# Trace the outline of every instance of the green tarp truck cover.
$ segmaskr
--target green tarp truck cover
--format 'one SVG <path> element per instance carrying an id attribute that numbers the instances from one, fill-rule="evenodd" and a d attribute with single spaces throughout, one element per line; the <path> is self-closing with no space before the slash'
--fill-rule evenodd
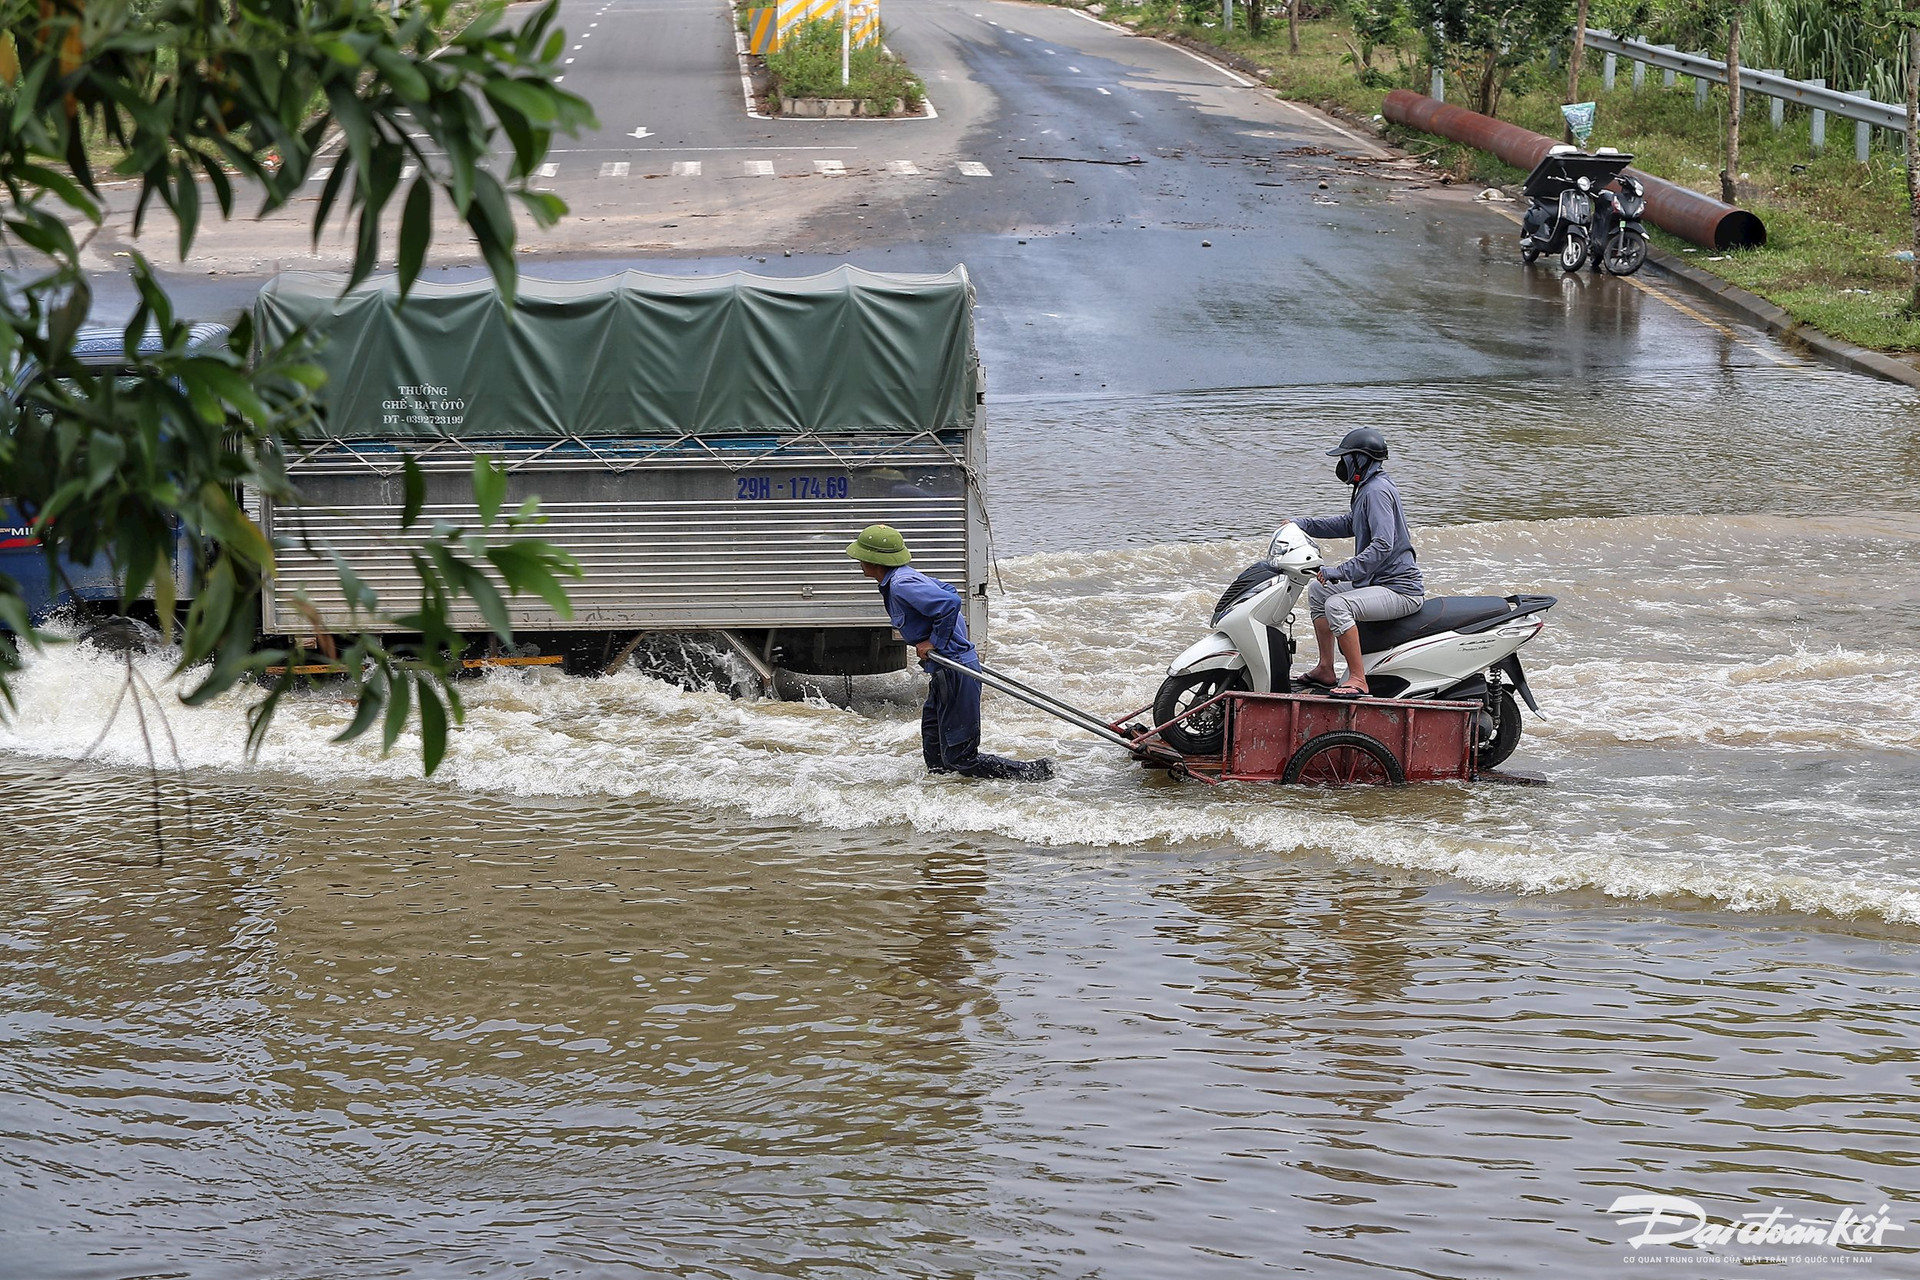
<path id="1" fill-rule="evenodd" d="M 978 364 L 973 338 L 972 287 L 963 267 L 941 275 L 888 275 L 844 266 L 822 275 L 785 279 L 739 274 L 673 278 L 634 271 L 580 282 L 521 279 L 511 317 L 491 282 L 416 285 L 403 304 L 393 278 L 369 282 L 343 295 L 344 276 L 298 273 L 277 276 L 260 293 L 255 309 L 259 340 L 275 345 L 303 327 L 323 338 L 325 436 L 342 440 L 611 438 L 662 435 L 970 429 L 975 423 Z"/>

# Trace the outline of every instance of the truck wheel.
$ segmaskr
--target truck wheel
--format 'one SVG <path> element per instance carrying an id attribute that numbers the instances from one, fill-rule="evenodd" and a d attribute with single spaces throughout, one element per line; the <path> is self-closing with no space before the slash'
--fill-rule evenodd
<path id="1" fill-rule="evenodd" d="M 1153 704 L 1154 724 L 1167 726 L 1159 734 L 1173 749 L 1185 755 L 1214 755 L 1223 752 L 1226 712 L 1224 704 L 1218 704 L 1171 724 L 1174 718 L 1228 690 L 1249 688 L 1245 669 L 1233 670 L 1214 668 L 1171 675 L 1162 682 Z"/>
<path id="2" fill-rule="evenodd" d="M 1506 760 L 1516 748 L 1522 733 L 1522 717 L 1512 691 L 1502 687 L 1499 692 L 1497 701 L 1488 709 L 1494 716 L 1493 730 L 1476 746 L 1475 767 L 1481 770 L 1494 769 Z"/>
<path id="3" fill-rule="evenodd" d="M 1302 745 L 1288 761 L 1282 777 L 1283 782 L 1332 787 L 1360 785 L 1402 785 L 1405 781 L 1403 769 L 1388 747 L 1370 735 L 1352 730 L 1338 730 L 1317 735 Z"/>

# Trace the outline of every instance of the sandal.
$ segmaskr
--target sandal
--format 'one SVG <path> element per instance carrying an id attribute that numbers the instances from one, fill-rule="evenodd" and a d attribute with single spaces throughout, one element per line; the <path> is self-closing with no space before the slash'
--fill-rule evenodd
<path id="1" fill-rule="evenodd" d="M 1369 690 L 1349 683 L 1344 683 L 1329 689 L 1327 696 L 1342 700 L 1355 700 L 1369 696 Z"/>
<path id="2" fill-rule="evenodd" d="M 1334 682 L 1320 679 L 1309 674 L 1304 673 L 1294 678 L 1294 683 L 1305 688 L 1323 690 L 1331 690 L 1334 686 Z"/>

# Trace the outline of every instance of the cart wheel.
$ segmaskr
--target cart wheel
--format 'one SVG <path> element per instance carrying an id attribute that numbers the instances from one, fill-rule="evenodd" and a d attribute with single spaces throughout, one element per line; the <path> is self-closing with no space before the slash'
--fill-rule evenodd
<path id="1" fill-rule="evenodd" d="M 1283 782 L 1336 787 L 1368 784 L 1403 785 L 1405 780 L 1401 765 L 1384 743 L 1366 734 L 1348 729 L 1324 733 L 1309 739 L 1290 757 L 1283 774 Z"/>

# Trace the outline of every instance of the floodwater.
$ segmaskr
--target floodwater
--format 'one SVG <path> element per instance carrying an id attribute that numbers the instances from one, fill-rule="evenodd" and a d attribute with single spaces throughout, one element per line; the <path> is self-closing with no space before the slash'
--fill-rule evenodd
<path id="1" fill-rule="evenodd" d="M 1551 776 L 1550 788 L 1440 785 L 1353 793 L 1172 784 L 1002 698 L 989 697 L 989 747 L 1059 758 L 1060 778 L 1035 788 L 925 778 L 909 689 L 840 706 L 736 702 L 627 675 L 587 682 L 527 671 L 477 680 L 448 764 L 423 783 L 409 754 L 326 745 L 348 709 L 321 696 L 290 706 L 260 762 L 242 758 L 242 699 L 168 714 L 181 765 L 155 799 L 126 710 L 84 765 L 125 674 L 112 658 L 70 647 L 33 663 L 1 735 L 11 831 L 0 868 L 0 1276 L 65 1278 L 480 1276 L 1613 1276 L 1651 1257 L 1684 1276 L 1769 1257 L 1784 1274 L 1911 1275 L 1920 1249 L 1920 523 L 1912 393 L 1845 376 L 1759 363 L 1687 386 L 1618 384 L 1604 404 L 1577 388 L 1478 382 L 996 402 L 991 470 L 1001 560 L 989 658 L 1079 702 L 1119 713 L 1139 704 L 1279 516 L 1336 508 L 1323 442 L 1362 421 L 1389 429 L 1432 590 L 1553 592 L 1563 601 L 1525 655 L 1541 704 L 1513 764 Z M 1715 1220 L 1883 1215 L 1882 1246 L 1629 1244 L 1617 1195 L 1688 1196 Z"/>

